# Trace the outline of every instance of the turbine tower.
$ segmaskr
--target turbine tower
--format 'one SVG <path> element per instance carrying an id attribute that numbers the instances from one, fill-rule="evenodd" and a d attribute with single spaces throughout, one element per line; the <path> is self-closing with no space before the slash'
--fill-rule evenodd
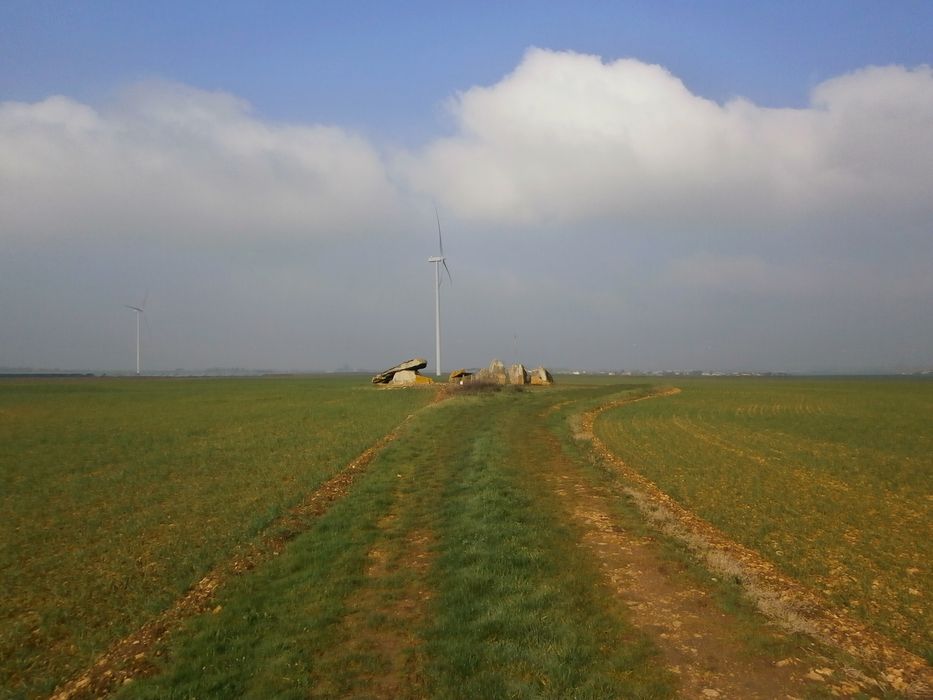
<path id="1" fill-rule="evenodd" d="M 439 291 L 442 278 L 439 272 L 439 267 L 442 263 L 452 285 L 452 279 L 444 257 L 440 221 L 436 206 L 435 207 L 435 212 L 437 224 L 439 244 L 439 255 L 431 257 L 427 260 L 435 265 L 435 303 L 436 347 L 436 376 L 441 376 L 441 348 L 440 303 Z"/>
<path id="2" fill-rule="evenodd" d="M 143 308 L 130 305 L 123 305 L 136 313 L 136 375 L 140 376 L 140 317 L 144 310 Z M 145 300 L 142 305 L 145 306 Z"/>

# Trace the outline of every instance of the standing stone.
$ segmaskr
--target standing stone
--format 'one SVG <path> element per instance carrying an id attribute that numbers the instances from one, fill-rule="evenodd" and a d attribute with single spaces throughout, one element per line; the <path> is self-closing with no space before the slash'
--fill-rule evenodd
<path id="1" fill-rule="evenodd" d="M 418 375 L 415 370 L 401 370 L 393 373 L 393 375 L 389 383 L 395 385 L 411 385 L 416 383 Z"/>
<path id="2" fill-rule="evenodd" d="M 533 385 L 539 386 L 552 385 L 554 380 L 552 376 L 542 365 L 530 371 L 530 383 Z"/>
<path id="3" fill-rule="evenodd" d="M 475 378 L 478 381 L 496 383 L 503 385 L 507 383 L 508 379 L 504 365 L 501 361 L 495 359 L 486 367 L 481 369 L 476 373 Z"/>
<path id="4" fill-rule="evenodd" d="M 497 359 L 493 359 L 486 370 L 488 374 L 488 380 L 503 385 L 507 383 L 507 376 L 504 364 Z"/>
<path id="5" fill-rule="evenodd" d="M 523 385 L 528 383 L 528 375 L 526 370 L 522 364 L 518 363 L 510 366 L 508 373 L 509 379 L 509 383 L 515 385 Z"/>

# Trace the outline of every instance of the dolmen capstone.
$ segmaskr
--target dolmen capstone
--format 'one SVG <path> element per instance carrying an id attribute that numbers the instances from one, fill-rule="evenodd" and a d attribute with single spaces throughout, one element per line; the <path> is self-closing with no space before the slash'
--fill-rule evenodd
<path id="1" fill-rule="evenodd" d="M 409 385 L 430 383 L 433 381 L 428 377 L 419 374 L 419 370 L 424 369 L 427 365 L 427 360 L 420 358 L 413 358 L 388 369 L 373 376 L 371 380 L 373 384 Z"/>
<path id="2" fill-rule="evenodd" d="M 465 368 L 461 368 L 450 373 L 448 382 L 453 383 L 463 384 L 472 381 L 473 373 Z"/>

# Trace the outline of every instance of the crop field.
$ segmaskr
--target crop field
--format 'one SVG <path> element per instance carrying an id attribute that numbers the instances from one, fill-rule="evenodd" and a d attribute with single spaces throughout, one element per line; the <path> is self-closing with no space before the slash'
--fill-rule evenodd
<path id="1" fill-rule="evenodd" d="M 656 654 L 648 640 L 625 622 L 624 613 L 600 585 L 594 565 L 572 544 L 552 494 L 530 473 L 509 459 L 508 431 L 522 424 L 529 403 L 518 396 L 492 402 L 474 399 L 437 407 L 385 452 L 359 490 L 332 510 L 284 556 L 251 580 L 242 579 L 219 599 L 220 612 L 195 620 L 169 655 L 174 661 L 162 674 L 131 688 L 126 697 L 486 697 L 667 697 L 670 680 L 653 665 Z M 471 427 L 462 436 L 450 429 L 455 423 Z"/>
<path id="2" fill-rule="evenodd" d="M 29 695 L 51 691 L 64 675 L 88 664 L 112 638 L 121 636 L 180 595 L 218 561 L 254 535 L 430 398 L 422 392 L 390 392 L 378 396 L 358 379 L 255 379 L 224 380 L 4 380 L 0 385 L 0 591 L 0 687 Z"/>
<path id="3" fill-rule="evenodd" d="M 933 382 L 890 379 L 728 379 L 678 381 L 683 393 L 661 401 L 645 402 L 605 412 L 596 423 L 596 431 L 625 462 L 657 484 L 663 491 L 743 544 L 762 553 L 794 577 L 822 593 L 831 605 L 846 609 L 929 660 L 933 657 L 933 609 L 929 598 L 933 578 Z"/>
<path id="4" fill-rule="evenodd" d="M 930 421 L 933 383 L 903 381 L 754 380 L 678 381 L 682 393 L 669 396 L 649 380 L 568 379 L 550 388 L 380 389 L 360 377 L 171 380 L 97 379 L 0 381 L 0 581 L 0 698 L 439 697 L 594 698 L 899 696 L 907 684 L 810 638 L 782 629 L 744 602 L 734 581 L 717 581 L 642 518 L 619 475 L 596 457 L 580 416 L 609 403 L 622 404 L 601 413 L 593 430 L 616 454 L 692 510 L 820 592 L 827 606 L 850 610 L 915 653 L 927 653 L 930 543 Z M 180 605 L 195 592 L 198 605 Z"/>

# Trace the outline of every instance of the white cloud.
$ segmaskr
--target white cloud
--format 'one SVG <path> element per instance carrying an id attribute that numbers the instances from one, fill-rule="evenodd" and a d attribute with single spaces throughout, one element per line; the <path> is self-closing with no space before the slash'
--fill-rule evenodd
<path id="1" fill-rule="evenodd" d="M 72 237 L 96 239 L 112 236 L 140 235 L 174 240 L 219 241 L 281 239 L 309 239 L 379 231 L 398 213 L 398 201 L 379 154 L 367 140 L 335 127 L 274 125 L 255 118 L 246 103 L 228 94 L 207 92 L 176 84 L 156 82 L 138 85 L 128 91 L 120 103 L 102 112 L 59 95 L 31 104 L 6 102 L 0 105 L 0 237 L 37 239 Z"/>
<path id="2" fill-rule="evenodd" d="M 146 362 L 165 368 L 219 363 L 277 367 L 382 366 L 409 354 L 427 354 L 433 346 L 433 279 L 425 258 L 436 250 L 429 196 L 438 200 L 455 286 L 445 288 L 447 357 L 458 364 L 479 365 L 519 344 L 549 363 L 591 366 L 829 366 L 840 347 L 859 347 L 864 364 L 928 364 L 933 302 L 933 197 L 933 72 L 930 68 L 872 67 L 818 84 L 806 109 L 767 109 L 740 98 L 722 104 L 701 98 L 664 68 L 632 59 L 605 63 L 595 56 L 530 50 L 515 71 L 494 85 L 470 88 L 450 100 L 457 133 L 387 159 L 379 145 L 338 126 L 274 124 L 259 117 L 237 96 L 158 81 L 136 85 L 114 104 L 93 107 L 59 95 L 34 103 L 0 103 L 0 239 L 9 255 L 0 256 L 0 325 L 13 340 L 0 346 L 0 364 L 75 367 L 131 367 L 133 320 L 122 307 L 151 291 L 154 346 Z"/>
<path id="3" fill-rule="evenodd" d="M 817 85 L 808 109 L 767 109 L 740 98 L 721 105 L 696 95 L 664 68 L 629 59 L 605 63 L 595 56 L 532 49 L 515 71 L 491 87 L 472 87 L 451 100 L 450 107 L 459 127 L 457 135 L 432 142 L 420 154 L 399 158 L 398 165 L 416 190 L 429 193 L 462 217 L 478 221 L 537 227 L 605 220 L 649 230 L 761 230 L 834 228 L 871 225 L 888 230 L 917 229 L 933 217 L 933 128 L 933 70 L 925 66 L 911 70 L 902 67 L 870 68 Z"/>
<path id="4" fill-rule="evenodd" d="M 933 209 L 933 69 L 869 68 L 816 85 L 808 109 L 765 109 L 739 97 L 722 105 L 694 94 L 666 69 L 629 58 L 606 63 L 596 56 L 531 49 L 516 70 L 492 86 L 470 88 L 450 100 L 458 134 L 430 142 L 422 151 L 401 153 L 388 164 L 376 145 L 340 127 L 271 124 L 253 115 L 248 104 L 235 96 L 164 82 L 143 83 L 127 91 L 119 103 L 99 110 L 58 95 L 33 104 L 0 102 L 0 237 L 34 239 L 139 235 L 189 241 L 288 241 L 373 233 L 397 227 L 412 200 L 395 183 L 436 199 L 446 214 L 476 226 L 581 229 L 593 223 L 631 232 L 741 232 L 756 236 L 777 232 L 869 231 L 875 234 L 927 232 Z"/>

